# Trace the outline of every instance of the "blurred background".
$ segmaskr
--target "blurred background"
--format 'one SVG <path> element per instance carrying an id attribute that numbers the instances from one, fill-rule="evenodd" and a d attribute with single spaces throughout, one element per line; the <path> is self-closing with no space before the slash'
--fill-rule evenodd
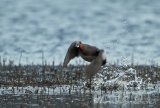
<path id="1" fill-rule="evenodd" d="M 76 40 L 81 40 L 82 42 L 96 46 L 105 50 L 109 63 L 117 63 L 123 65 L 130 64 L 133 59 L 135 64 L 155 64 L 160 63 L 160 35 L 160 0 L 93 0 L 0 0 L 0 57 L 13 60 L 18 63 L 21 57 L 21 63 L 25 64 L 36 63 L 41 63 L 43 54 L 45 60 L 50 63 L 54 60 L 56 64 L 62 63 L 68 48 L 71 43 Z M 76 60 L 74 60 L 70 63 L 75 63 Z"/>

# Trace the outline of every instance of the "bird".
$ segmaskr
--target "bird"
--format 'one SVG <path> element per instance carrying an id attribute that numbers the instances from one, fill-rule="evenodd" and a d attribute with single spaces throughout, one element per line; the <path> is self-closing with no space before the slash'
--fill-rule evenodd
<path id="1" fill-rule="evenodd" d="M 91 79 L 100 69 L 102 65 L 103 67 L 106 63 L 107 62 L 106 57 L 104 53 L 104 50 L 102 49 L 100 49 L 94 46 L 83 43 L 80 41 L 76 41 L 72 42 L 68 49 L 68 50 L 64 59 L 63 66 L 63 67 L 67 67 L 67 65 L 70 61 L 71 60 L 75 58 L 76 57 L 80 57 L 86 61 L 91 63 L 85 68 L 86 73 L 85 76 L 86 74 L 86 79 Z"/>

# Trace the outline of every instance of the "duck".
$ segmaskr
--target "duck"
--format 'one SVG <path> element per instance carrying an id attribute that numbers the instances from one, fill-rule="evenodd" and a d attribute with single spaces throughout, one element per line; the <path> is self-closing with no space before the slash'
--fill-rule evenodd
<path id="1" fill-rule="evenodd" d="M 80 57 L 86 61 L 91 63 L 90 64 L 86 66 L 85 70 L 86 72 L 86 79 L 91 79 L 101 68 L 102 65 L 103 67 L 106 63 L 107 62 L 105 54 L 103 49 L 100 49 L 95 46 L 83 43 L 80 41 L 76 41 L 72 42 L 68 49 L 68 50 L 64 59 L 63 66 L 63 67 L 67 67 L 68 63 L 73 59 L 76 57 Z"/>

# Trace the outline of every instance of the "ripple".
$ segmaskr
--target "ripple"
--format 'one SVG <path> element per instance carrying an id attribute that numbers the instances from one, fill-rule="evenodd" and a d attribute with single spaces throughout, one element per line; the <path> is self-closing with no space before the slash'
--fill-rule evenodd
<path id="1" fill-rule="evenodd" d="M 119 58 L 119 52 L 125 52 L 120 54 L 123 56 L 129 56 L 129 54 L 132 50 L 133 47 L 138 47 L 137 55 L 135 59 L 145 62 L 146 61 L 140 60 L 146 52 L 147 46 L 150 50 L 146 56 L 149 58 L 157 57 L 155 59 L 159 57 L 159 47 L 160 43 L 157 41 L 160 39 L 159 34 L 160 34 L 159 27 L 160 29 L 159 15 L 158 11 L 159 9 L 158 4 L 160 3 L 159 0 L 155 0 L 154 2 L 148 1 L 140 1 L 136 0 L 132 1 L 121 0 L 123 1 L 111 0 L 106 1 L 104 0 L 97 1 L 91 0 L 87 1 L 75 0 L 60 1 L 56 2 L 52 0 L 36 0 L 34 1 L 30 0 L 24 1 L 16 0 L 12 1 L 8 0 L 3 0 L 0 5 L 1 12 L 0 13 L 0 17 L 1 23 L 0 28 L 0 43 L 2 43 L 0 49 L 0 54 L 4 54 L 4 52 L 13 51 L 13 54 L 20 54 L 17 52 L 19 47 L 30 52 L 36 52 L 34 56 L 39 56 L 40 51 L 37 50 L 44 48 L 46 55 L 51 55 L 58 59 L 55 62 L 58 64 L 63 59 L 59 55 L 65 56 L 66 51 L 69 44 L 76 40 L 81 40 L 87 43 L 95 45 L 108 51 L 111 56 L 110 60 L 117 58 Z M 12 53 L 8 53 L 9 56 L 13 56 Z M 109 49 L 108 46 L 113 47 Z M 54 50 L 57 53 L 53 53 Z M 107 42 L 107 44 L 103 43 Z"/>

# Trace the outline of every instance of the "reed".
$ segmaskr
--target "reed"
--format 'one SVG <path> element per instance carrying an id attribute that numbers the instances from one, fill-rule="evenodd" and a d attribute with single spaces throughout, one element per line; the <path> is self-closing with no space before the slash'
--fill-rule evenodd
<path id="1" fill-rule="evenodd" d="M 2 64 L 0 60 L 0 85 L 3 86 L 47 86 L 49 87 L 55 85 L 64 85 L 64 84 L 68 85 L 68 84 L 72 86 L 72 85 L 76 85 L 80 84 L 79 81 L 84 81 L 85 77 L 85 69 L 84 71 L 85 65 L 76 65 L 78 66 L 71 65 L 66 69 L 68 70 L 63 70 L 61 65 L 57 65 L 57 66 L 53 64 L 52 65 L 45 63 L 42 62 L 42 65 L 36 64 L 38 65 L 29 64 L 25 65 L 19 64 L 20 65 L 15 65 L 13 60 L 8 60 L 9 61 L 7 65 L 7 60 L 8 59 L 3 58 L 3 62 Z M 107 80 L 110 80 L 112 76 L 110 73 L 113 73 L 120 70 L 124 71 L 130 68 L 132 68 L 136 69 L 138 78 L 139 77 L 141 77 L 145 80 L 147 80 L 147 78 L 150 78 L 150 82 L 155 83 L 158 81 L 160 81 L 160 66 L 156 65 L 157 66 L 139 65 L 134 65 L 120 66 L 115 64 L 111 64 L 107 66 L 106 65 L 105 70 L 101 71 L 102 75 L 103 75 L 107 76 Z M 108 72 L 106 73 L 104 73 L 104 71 Z"/>

